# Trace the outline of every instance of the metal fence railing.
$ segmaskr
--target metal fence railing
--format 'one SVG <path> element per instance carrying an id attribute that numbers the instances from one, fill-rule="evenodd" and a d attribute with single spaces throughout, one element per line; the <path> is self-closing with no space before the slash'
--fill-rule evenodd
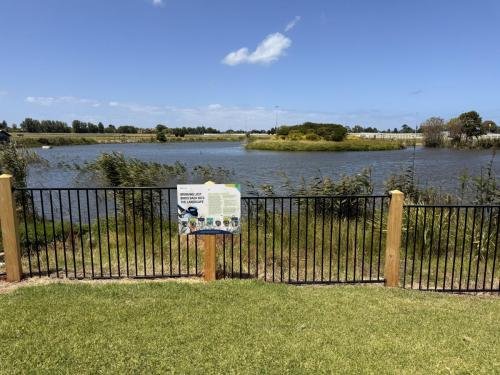
<path id="1" fill-rule="evenodd" d="M 500 222 L 500 206 L 468 206 L 406 205 L 404 210 L 403 235 L 403 247 L 404 257 L 401 265 L 402 273 L 402 287 L 424 290 L 459 292 L 493 292 L 500 291 L 500 275 L 498 255 L 498 234 Z"/>
<path id="2" fill-rule="evenodd" d="M 201 275 L 203 267 L 203 235 L 178 236 L 176 188 L 124 188 L 71 188 L 67 189 L 31 188 L 14 190 L 20 219 L 19 227 L 22 267 L 27 275 L 76 278 L 150 278 Z M 216 245 L 217 271 L 219 277 L 256 278 L 268 281 L 303 284 L 354 283 L 383 282 L 386 244 L 387 216 L 390 197 L 385 195 L 361 196 L 296 196 L 242 197 L 241 232 L 237 234 L 217 235 Z M 498 234 L 500 222 L 500 205 L 480 206 L 405 205 L 403 209 L 400 279 L 403 287 L 412 289 L 457 292 L 500 292 L 500 264 L 498 246 Z"/>
<path id="3" fill-rule="evenodd" d="M 113 278 L 128 277 L 143 278 L 200 275 L 203 265 L 201 251 L 203 244 L 202 235 L 178 236 L 176 188 L 99 188 L 43 189 L 29 188 L 14 190 L 20 213 L 20 230 L 23 269 L 31 276 L 83 278 Z M 383 282 L 386 213 L 389 196 L 288 196 L 284 197 L 242 197 L 241 234 L 217 235 L 217 256 L 218 272 L 221 277 L 256 278 L 277 282 L 300 283 Z"/>

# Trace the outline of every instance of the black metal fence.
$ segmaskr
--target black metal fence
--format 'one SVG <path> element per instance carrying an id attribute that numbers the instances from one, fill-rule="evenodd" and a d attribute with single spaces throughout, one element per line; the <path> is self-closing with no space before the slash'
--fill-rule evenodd
<path id="1" fill-rule="evenodd" d="M 406 205 L 404 210 L 403 239 L 402 286 L 406 288 L 425 290 L 456 292 L 495 292 L 500 291 L 500 275 L 498 253 L 498 234 L 500 222 L 500 206 L 470 206 Z"/>
<path id="2" fill-rule="evenodd" d="M 202 235 L 178 236 L 176 188 L 156 188 L 36 189 L 30 188 L 15 190 L 20 212 L 20 226 L 23 268 L 32 276 L 83 278 L 119 278 L 124 277 L 145 278 L 199 275 L 202 268 Z M 389 198 L 385 196 L 322 196 L 296 197 L 242 197 L 241 234 L 217 236 L 218 273 L 222 277 L 255 278 L 278 282 L 301 283 L 383 282 L 386 213 Z"/>
<path id="3" fill-rule="evenodd" d="M 15 189 L 19 211 L 23 269 L 31 276 L 82 278 L 150 278 L 200 275 L 203 265 L 203 237 L 195 235 L 178 236 L 176 188 L 104 188 L 38 189 Z M 241 234 L 217 235 L 217 260 L 219 277 L 256 278 L 274 282 L 326 284 L 330 283 L 383 282 L 387 212 L 390 198 L 384 195 L 374 196 L 320 196 L 242 197 Z M 453 206 L 405 205 L 404 210 L 401 279 L 402 287 L 413 289 L 458 292 L 500 291 L 498 236 L 500 221 L 500 206 Z"/>

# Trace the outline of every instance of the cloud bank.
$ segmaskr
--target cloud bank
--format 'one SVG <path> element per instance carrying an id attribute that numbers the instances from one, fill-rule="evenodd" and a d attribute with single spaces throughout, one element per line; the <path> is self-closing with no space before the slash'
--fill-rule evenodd
<path id="1" fill-rule="evenodd" d="M 44 106 L 51 106 L 57 104 L 76 104 L 89 105 L 93 107 L 98 107 L 101 105 L 99 101 L 91 99 L 81 98 L 70 96 L 61 96 L 57 97 L 45 96 L 29 96 L 24 100 L 29 103 L 36 104 Z"/>
<path id="2" fill-rule="evenodd" d="M 32 117 L 57 119 L 69 122 L 75 119 L 86 121 L 120 124 L 132 124 L 142 127 L 152 127 L 159 123 L 171 126 L 211 126 L 222 130 L 229 129 L 269 129 L 275 125 L 276 117 L 280 125 L 287 124 L 298 124 L 307 121 L 327 123 L 339 123 L 352 126 L 358 124 L 366 126 L 375 126 L 383 128 L 399 126 L 403 123 L 412 123 L 416 121 L 415 114 L 402 112 L 395 113 L 373 109 L 361 109 L 353 111 L 335 112 L 296 110 L 281 108 L 254 106 L 250 107 L 229 106 L 218 103 L 189 107 L 182 107 L 163 104 L 151 104 L 110 100 L 103 102 L 94 99 L 82 98 L 71 96 L 27 96 L 24 101 L 35 108 L 29 110 Z"/>

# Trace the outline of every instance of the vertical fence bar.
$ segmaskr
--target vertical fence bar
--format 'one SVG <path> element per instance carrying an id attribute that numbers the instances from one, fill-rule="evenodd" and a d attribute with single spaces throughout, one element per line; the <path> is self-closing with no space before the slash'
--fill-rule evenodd
<path id="1" fill-rule="evenodd" d="M 37 260 L 38 276 L 41 277 L 41 267 L 40 263 L 39 246 L 38 235 L 36 215 L 36 208 L 34 202 L 34 196 L 33 198 L 34 193 L 33 190 L 30 190 L 30 196 L 32 211 L 33 228 L 34 236 L 34 243 Z"/>
<path id="2" fill-rule="evenodd" d="M 49 191 L 50 207 L 51 212 L 52 232 L 53 236 L 54 256 L 55 260 L 56 276 L 59 277 L 59 267 L 58 262 L 57 245 L 57 241 L 55 233 L 56 233 L 55 226 L 54 211 L 53 202 L 52 191 Z M 89 227 L 89 232 L 90 230 L 90 225 Z"/>
<path id="3" fill-rule="evenodd" d="M 44 239 L 46 262 L 47 271 L 47 276 L 50 276 L 50 269 L 49 260 L 48 247 L 47 232 L 46 228 L 45 207 L 44 209 L 43 190 L 39 190 L 40 203 L 41 207 L 41 214 L 42 224 Z"/>
<path id="4" fill-rule="evenodd" d="M 89 197 L 89 191 L 90 190 L 86 189 L 86 197 L 87 217 L 88 221 L 89 239 L 90 254 L 91 262 L 91 271 L 92 279 L 94 276 L 94 263 L 93 250 L 92 235 L 91 220 L 90 216 L 91 216 Z M 57 261 L 57 256 L 56 258 L 56 263 Z"/>

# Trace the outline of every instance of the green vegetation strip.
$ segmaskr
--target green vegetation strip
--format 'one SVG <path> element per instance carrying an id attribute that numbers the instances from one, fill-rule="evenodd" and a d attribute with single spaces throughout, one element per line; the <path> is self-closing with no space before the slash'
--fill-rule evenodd
<path id="1" fill-rule="evenodd" d="M 267 284 L 251 281 L 220 281 L 212 284 L 167 282 L 54 284 L 43 286 L 25 287 L 0 295 L 0 309 L 1 373 L 21 373 L 34 372 L 57 373 L 292 373 L 498 373 L 500 369 L 500 299 L 493 297 L 457 296 L 363 286 L 319 287 L 301 287 Z"/>
<path id="2" fill-rule="evenodd" d="M 405 147 L 403 143 L 397 141 L 383 140 L 376 140 L 348 139 L 340 142 L 330 141 L 282 140 L 257 140 L 249 142 L 246 146 L 247 149 L 252 150 L 288 151 L 372 151 L 395 150 L 401 149 Z"/>

